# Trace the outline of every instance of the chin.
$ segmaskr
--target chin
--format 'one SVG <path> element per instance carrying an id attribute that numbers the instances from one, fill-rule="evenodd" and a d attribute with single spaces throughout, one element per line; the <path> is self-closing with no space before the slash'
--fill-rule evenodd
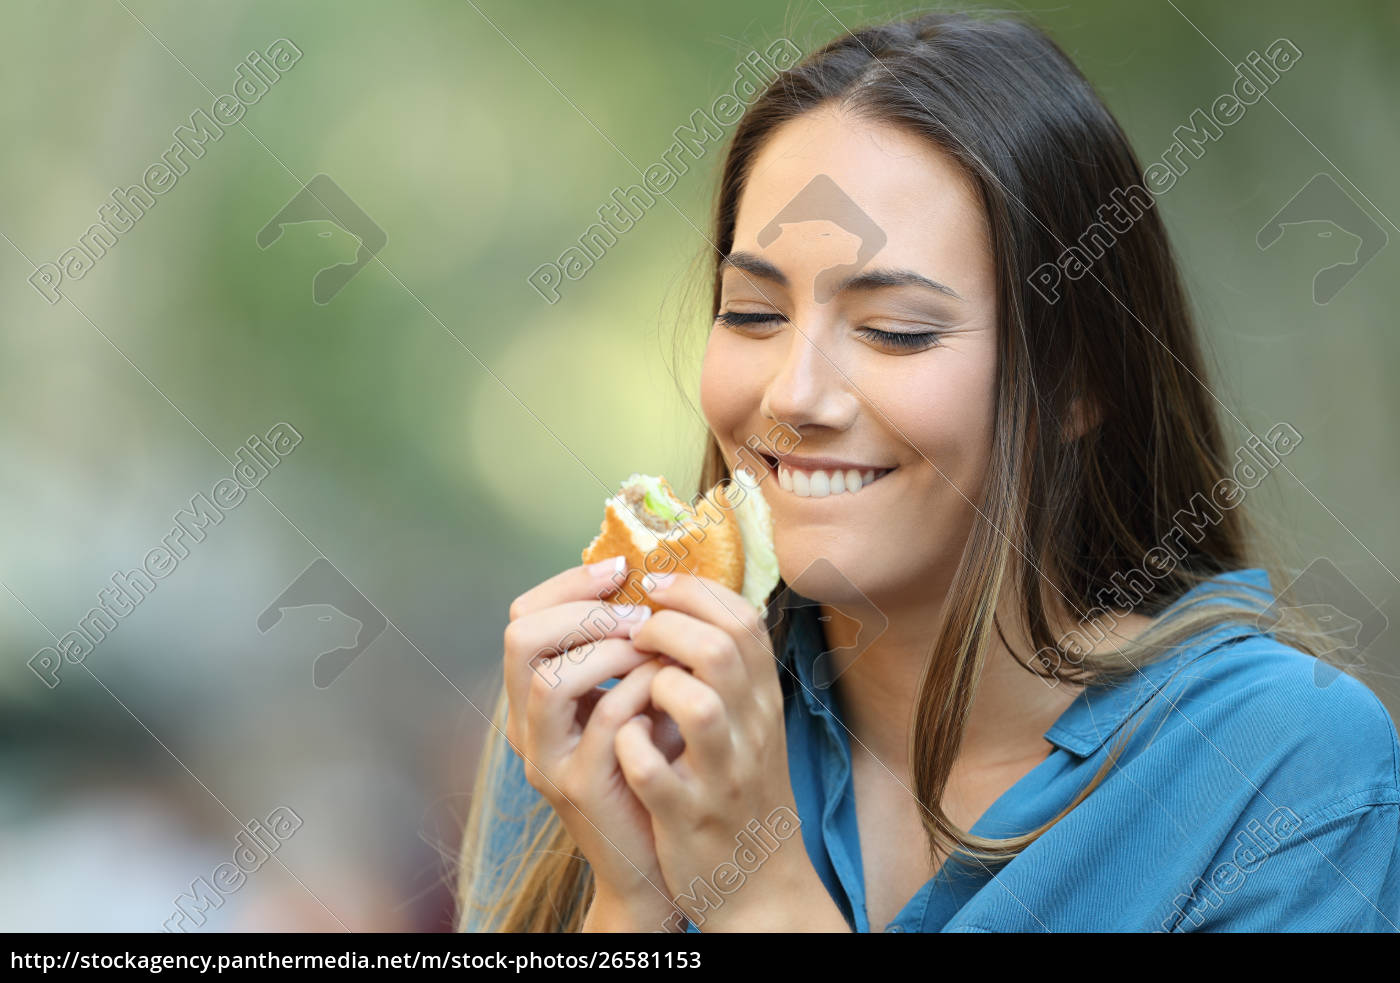
<path id="1" fill-rule="evenodd" d="M 788 587 L 807 599 L 839 607 L 857 607 L 871 604 L 871 564 L 872 552 L 865 548 L 834 548 L 820 549 L 783 547 L 780 542 L 777 550 L 781 575 Z"/>

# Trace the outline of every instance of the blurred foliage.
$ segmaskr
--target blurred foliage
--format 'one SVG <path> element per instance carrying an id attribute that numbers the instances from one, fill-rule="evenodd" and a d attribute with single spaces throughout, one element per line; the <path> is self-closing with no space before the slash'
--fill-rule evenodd
<path id="1" fill-rule="evenodd" d="M 0 305 L 1 581 L 0 722 L 0 870 L 0 921 L 13 927 L 145 926 L 169 913 L 136 904 L 100 916 L 60 903 L 68 890 L 90 897 L 106 853 L 31 883 L 4 856 L 49 842 L 57 817 L 86 817 L 73 834 L 107 828 L 127 776 L 145 776 L 146 801 L 199 845 L 190 864 L 136 867 L 158 908 L 233 849 L 234 824 L 289 804 L 307 823 L 279 856 L 350 928 L 441 927 L 448 874 L 479 740 L 494 697 L 507 603 L 526 588 L 578 560 L 614 482 L 639 469 L 694 482 L 704 428 L 695 396 L 707 301 L 701 272 L 719 145 L 551 307 L 525 279 L 576 241 L 615 188 L 634 184 L 693 114 L 731 87 L 742 56 L 785 36 L 808 52 L 849 25 L 910 12 L 906 3 L 600 2 L 73 2 L 7 2 L 0 100 L 9 137 L 0 159 Z M 1171 145 L 1172 130 L 1231 86 L 1234 60 L 1288 36 L 1305 57 L 1223 136 L 1161 200 L 1218 365 L 1214 391 L 1251 428 L 1289 421 L 1306 440 L 1257 497 L 1279 548 L 1299 565 L 1327 555 L 1379 605 L 1396 597 L 1400 562 L 1400 444 L 1396 440 L 1400 247 L 1393 243 L 1326 308 L 1311 303 L 1314 247 L 1291 238 L 1262 253 L 1254 233 L 1315 172 L 1345 175 L 1383 214 L 1400 219 L 1396 184 L 1399 6 L 1385 2 L 1215 4 L 1079 1 L 1032 9 L 1098 87 L 1147 162 Z M 24 661 L 83 617 L 114 571 L 134 568 L 169 530 L 173 513 L 230 471 L 222 456 L 282 420 L 305 439 L 180 565 L 56 690 L 43 688 Z M 304 55 L 81 280 L 63 285 L 71 302 L 50 306 L 25 280 L 84 234 L 114 187 L 133 184 L 170 147 L 172 130 L 233 85 L 236 65 L 284 36 Z M 257 632 L 256 616 L 321 550 L 395 625 L 328 690 L 311 687 L 314 623 Z M 326 306 L 311 302 L 311 276 L 346 254 L 346 242 L 298 229 L 262 251 L 254 236 L 307 179 L 326 172 L 388 233 L 388 245 Z M 278 888 L 281 871 L 254 876 L 244 919 L 337 927 L 321 908 Z M 1366 681 L 1397 708 L 1395 627 L 1369 654 Z"/>

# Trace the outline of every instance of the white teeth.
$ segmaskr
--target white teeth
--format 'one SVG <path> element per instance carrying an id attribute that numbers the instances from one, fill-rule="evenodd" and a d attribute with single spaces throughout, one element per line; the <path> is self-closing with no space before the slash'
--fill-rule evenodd
<path id="1" fill-rule="evenodd" d="M 777 470 L 778 481 L 781 488 L 800 497 L 820 498 L 835 495 L 856 493 L 876 479 L 876 469 L 865 470 L 864 474 L 855 468 L 842 471 L 805 471 L 792 469 L 780 464 Z"/>
<path id="2" fill-rule="evenodd" d="M 792 471 L 793 491 L 798 497 L 810 497 L 810 478 L 807 472 L 800 471 Z"/>

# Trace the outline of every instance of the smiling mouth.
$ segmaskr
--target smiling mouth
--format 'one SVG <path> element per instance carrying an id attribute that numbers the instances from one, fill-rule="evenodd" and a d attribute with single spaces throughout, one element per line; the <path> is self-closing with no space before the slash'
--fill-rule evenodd
<path id="1" fill-rule="evenodd" d="M 760 454 L 772 473 L 776 476 L 777 483 L 784 491 L 801 498 L 823 498 L 856 495 L 897 468 L 812 468 L 791 466 L 770 455 Z"/>

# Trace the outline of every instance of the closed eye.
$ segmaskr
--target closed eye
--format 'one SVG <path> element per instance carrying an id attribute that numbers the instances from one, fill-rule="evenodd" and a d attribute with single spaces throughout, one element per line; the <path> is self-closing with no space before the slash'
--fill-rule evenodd
<path id="1" fill-rule="evenodd" d="M 745 325 L 785 320 L 782 315 L 767 313 L 754 313 L 724 312 L 716 318 L 718 322 L 730 327 L 740 327 Z"/>
<path id="2" fill-rule="evenodd" d="M 913 332 L 890 332 L 863 326 L 856 330 L 859 335 L 881 346 L 905 352 L 921 351 L 936 345 L 941 335 L 935 331 Z M 782 314 L 764 313 L 724 312 L 716 317 L 716 322 L 731 328 L 740 328 L 753 325 L 785 321 Z"/>

